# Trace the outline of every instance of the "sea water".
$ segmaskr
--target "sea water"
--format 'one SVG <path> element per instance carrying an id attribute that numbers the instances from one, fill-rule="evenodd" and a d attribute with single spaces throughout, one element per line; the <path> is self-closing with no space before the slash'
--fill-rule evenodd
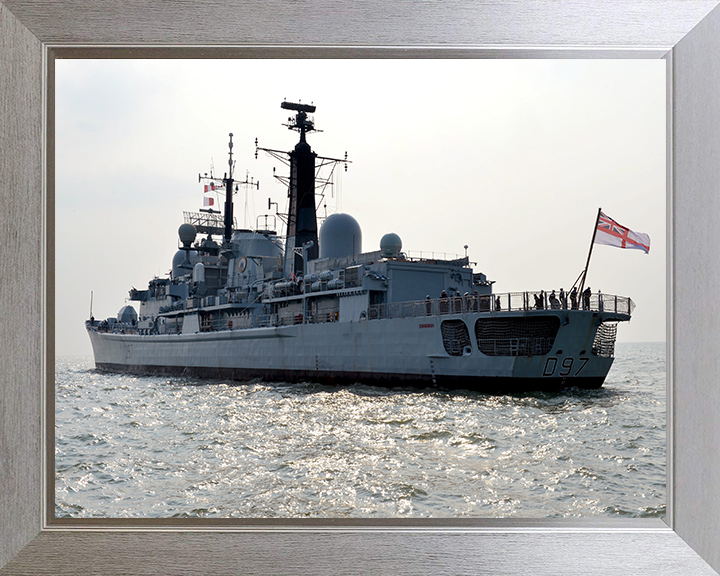
<path id="1" fill-rule="evenodd" d="M 91 358 L 58 358 L 56 364 L 55 461 L 55 513 L 56 517 L 379 518 L 520 517 L 664 517 L 666 508 L 666 368 L 664 343 L 617 343 L 615 361 L 602 389 L 507 395 L 487 395 L 471 392 L 324 385 L 254 382 L 244 384 L 186 378 L 146 377 L 97 372 Z"/>

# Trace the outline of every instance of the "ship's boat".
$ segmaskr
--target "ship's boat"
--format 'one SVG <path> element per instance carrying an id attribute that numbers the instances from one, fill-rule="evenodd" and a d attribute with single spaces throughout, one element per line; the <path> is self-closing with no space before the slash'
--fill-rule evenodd
<path id="1" fill-rule="evenodd" d="M 410 257 L 404 251 L 398 234 L 385 234 L 377 250 L 363 253 L 361 227 L 352 216 L 338 212 L 324 219 L 319 230 L 316 209 L 317 168 L 326 165 L 347 164 L 348 160 L 320 157 L 311 148 L 305 136 L 316 129 L 308 113 L 315 112 L 315 106 L 283 102 L 281 107 L 294 113 L 287 125 L 301 136 L 291 152 L 255 147 L 288 163 L 288 213 L 281 216 L 286 232 L 282 238 L 275 229 L 274 216 L 253 230 L 236 228 L 233 212 L 233 195 L 238 183 L 233 178 L 232 137 L 230 133 L 229 171 L 220 179 L 212 175 L 199 178 L 226 190 L 223 214 L 212 209 L 186 214 L 179 230 L 179 246 L 168 277 L 151 279 L 146 290 L 131 289 L 129 299 L 139 307 L 124 305 L 115 318 L 86 320 L 97 369 L 145 374 L 171 374 L 244 381 L 255 379 L 278 382 L 363 383 L 385 386 L 440 386 L 500 393 L 525 390 L 552 390 L 565 387 L 600 388 L 613 364 L 617 322 L 629 320 L 634 306 L 630 298 L 604 294 L 536 290 L 497 294 L 484 274 L 474 272 L 467 257 L 442 258 Z"/>

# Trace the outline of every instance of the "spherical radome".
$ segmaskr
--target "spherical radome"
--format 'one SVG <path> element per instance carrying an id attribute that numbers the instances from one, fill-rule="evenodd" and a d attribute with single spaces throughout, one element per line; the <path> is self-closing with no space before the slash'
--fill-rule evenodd
<path id="1" fill-rule="evenodd" d="M 184 246 L 189 247 L 195 239 L 197 233 L 196 229 L 192 224 L 184 223 L 179 227 L 178 232 L 179 237 Z"/>
<path id="2" fill-rule="evenodd" d="M 400 255 L 402 248 L 402 242 L 400 236 L 394 233 L 388 233 L 381 238 L 380 247 L 383 257 L 396 257 Z"/>

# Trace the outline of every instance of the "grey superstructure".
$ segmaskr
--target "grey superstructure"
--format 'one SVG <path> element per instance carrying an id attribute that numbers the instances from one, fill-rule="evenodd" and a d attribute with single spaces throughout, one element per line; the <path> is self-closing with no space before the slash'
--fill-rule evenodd
<path id="1" fill-rule="evenodd" d="M 362 252 L 361 226 L 350 215 L 338 213 L 326 218 L 318 232 L 315 196 L 317 167 L 348 161 L 316 156 L 305 139 L 315 128 L 308 115 L 315 107 L 284 102 L 281 106 L 296 113 L 287 126 L 300 133 L 300 141 L 291 152 L 257 148 L 287 161 L 289 208 L 284 218 L 287 234 L 282 238 L 267 224 L 252 231 L 235 228 L 233 214 L 232 134 L 230 139 L 229 170 L 222 179 L 211 176 L 205 180 L 224 186 L 226 198 L 224 212 L 187 213 L 179 231 L 180 243 L 169 277 L 150 280 L 147 290 L 130 290 L 130 299 L 139 306 L 124 306 L 115 318 L 86 321 L 98 369 L 146 374 L 160 373 L 241 380 L 300 381 L 458 387 L 494 392 L 555 389 L 568 386 L 600 388 L 613 362 L 617 322 L 629 320 L 634 305 L 629 298 L 597 293 L 571 299 L 567 293 L 536 291 L 496 294 L 484 273 L 474 273 L 468 258 L 412 258 L 403 253 L 400 238 L 394 234 L 384 236 L 377 251 Z"/>

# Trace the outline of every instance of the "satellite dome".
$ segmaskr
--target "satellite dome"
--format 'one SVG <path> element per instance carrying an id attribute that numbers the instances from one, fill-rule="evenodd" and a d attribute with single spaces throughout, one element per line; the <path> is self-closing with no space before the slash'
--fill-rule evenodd
<path id="1" fill-rule="evenodd" d="M 137 313 L 132 306 L 126 305 L 118 311 L 117 318 L 118 322 L 125 323 L 129 323 L 137 320 Z"/>
<path id="2" fill-rule="evenodd" d="M 197 233 L 196 229 L 192 224 L 184 223 L 179 227 L 178 232 L 179 237 L 181 241 L 185 247 L 189 247 L 195 239 Z"/>
<path id="3" fill-rule="evenodd" d="M 349 214 L 341 213 L 337 213 L 329 216 L 323 223 L 319 232 L 319 258 L 337 258 L 351 256 L 362 253 L 362 234 L 360 226 L 356 219 Z"/>
<path id="4" fill-rule="evenodd" d="M 396 257 L 400 256 L 402 246 L 402 242 L 399 236 L 394 233 L 388 233 L 381 238 L 380 247 L 383 257 Z"/>

